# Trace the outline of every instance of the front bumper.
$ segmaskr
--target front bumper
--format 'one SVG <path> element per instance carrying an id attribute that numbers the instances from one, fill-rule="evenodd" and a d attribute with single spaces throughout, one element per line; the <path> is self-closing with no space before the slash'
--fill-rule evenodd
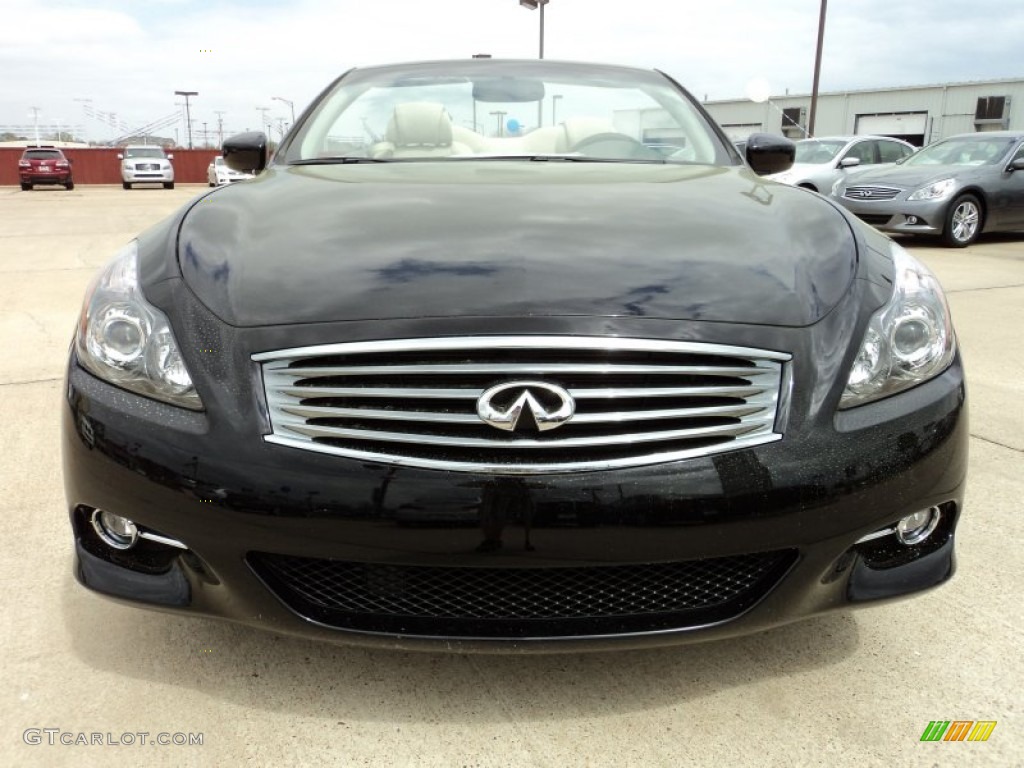
<path id="1" fill-rule="evenodd" d="M 900 234 L 941 235 L 944 229 L 946 210 L 949 204 L 949 199 L 922 201 L 906 201 L 905 196 L 909 193 L 903 193 L 898 199 L 884 201 L 856 201 L 846 198 L 836 198 L 842 205 L 859 218 L 884 232 Z"/>
<path id="2" fill-rule="evenodd" d="M 126 168 L 122 170 L 122 180 L 127 183 L 150 183 L 173 182 L 174 178 L 173 168 L 154 170 L 138 170 Z"/>
<path id="3" fill-rule="evenodd" d="M 63 413 L 64 476 L 77 553 L 76 576 L 85 586 L 110 596 L 157 608 L 221 617 L 263 628 L 339 642 L 460 651 L 543 651 L 656 646 L 748 633 L 854 604 L 902 596 L 943 583 L 954 573 L 954 534 L 962 503 L 967 461 L 966 396 L 959 357 L 948 371 L 930 382 L 874 404 L 839 414 L 791 429 L 784 440 L 746 450 L 637 469 L 525 478 L 522 487 L 530 505 L 508 508 L 496 544 L 482 501 L 492 477 L 366 463 L 263 443 L 264 423 L 202 391 L 209 413 L 189 413 L 122 392 L 92 377 L 71 360 Z M 416 574 L 522 575 L 554 570 L 571 575 L 618 567 L 727 563 L 726 570 L 745 558 L 778 555 L 757 577 L 747 572 L 748 592 L 710 607 L 667 614 L 544 621 L 509 616 L 500 621 L 466 621 L 457 616 L 378 616 L 325 608 L 304 582 L 266 564 L 284 560 L 336 580 L 361 568 L 361 589 L 386 602 L 400 594 Z M 149 544 L 122 554 L 100 546 L 85 521 L 95 507 L 130 518 L 142 527 L 182 542 L 186 550 Z M 933 536 L 917 547 L 899 546 L 891 535 L 858 545 L 858 541 L 915 511 L 940 506 L 943 520 Z M 498 595 L 516 588 L 499 581 Z"/>

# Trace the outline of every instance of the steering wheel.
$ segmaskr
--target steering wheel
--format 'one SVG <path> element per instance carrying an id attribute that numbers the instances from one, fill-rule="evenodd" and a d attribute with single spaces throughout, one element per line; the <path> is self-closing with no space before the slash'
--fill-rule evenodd
<path id="1" fill-rule="evenodd" d="M 589 136 L 576 143 L 570 150 L 594 157 L 609 159 L 664 159 L 661 154 L 638 141 L 624 134 L 612 132 L 604 132 Z"/>

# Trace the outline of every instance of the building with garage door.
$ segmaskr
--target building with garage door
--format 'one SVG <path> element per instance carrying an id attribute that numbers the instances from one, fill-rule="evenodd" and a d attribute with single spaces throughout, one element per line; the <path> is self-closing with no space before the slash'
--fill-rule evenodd
<path id="1" fill-rule="evenodd" d="M 815 121 L 816 136 L 861 135 L 872 134 L 896 137 L 921 146 L 953 134 L 990 130 L 1024 130 L 1024 79 L 1017 78 L 926 86 L 820 93 Z M 704 106 L 735 142 L 755 132 L 782 134 L 794 139 L 805 138 L 811 95 L 787 95 L 773 97 L 763 104 L 741 99 L 704 102 Z"/>

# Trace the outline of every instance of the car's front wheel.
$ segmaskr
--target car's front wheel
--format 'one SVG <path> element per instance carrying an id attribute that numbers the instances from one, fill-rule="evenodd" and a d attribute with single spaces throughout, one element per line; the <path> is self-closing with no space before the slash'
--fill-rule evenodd
<path id="1" fill-rule="evenodd" d="M 174 189 L 174 182 L 165 182 L 163 185 L 164 189 Z"/>
<path id="2" fill-rule="evenodd" d="M 65 185 L 66 189 L 70 191 L 74 189 L 74 182 L 72 178 L 68 178 L 68 179 Z"/>
<path id="3" fill-rule="evenodd" d="M 30 191 L 32 188 L 32 184 L 23 182 L 20 184 L 22 192 L 23 191 Z"/>
<path id="4" fill-rule="evenodd" d="M 127 190 L 131 189 L 131 184 L 127 182 L 123 182 L 122 187 L 123 185 L 123 189 Z"/>
<path id="5" fill-rule="evenodd" d="M 947 210 L 942 238 L 945 246 L 962 248 L 972 244 L 978 237 L 981 231 L 983 219 L 981 204 L 976 196 L 969 194 L 965 194 L 955 199 Z"/>

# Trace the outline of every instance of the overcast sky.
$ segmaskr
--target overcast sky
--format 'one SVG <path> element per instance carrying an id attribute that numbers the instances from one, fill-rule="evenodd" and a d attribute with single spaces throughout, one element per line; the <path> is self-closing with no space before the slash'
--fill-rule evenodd
<path id="1" fill-rule="evenodd" d="M 539 13 L 522 8 L 515 0 L 0 0 L 0 131 L 33 124 L 31 107 L 38 107 L 40 128 L 52 133 L 55 124 L 78 126 L 92 140 L 112 138 L 115 130 L 93 115 L 114 112 L 118 123 L 132 129 L 181 112 L 175 90 L 199 91 L 192 100 L 195 131 L 214 130 L 221 110 L 225 133 L 260 128 L 260 107 L 270 107 L 269 117 L 291 119 L 288 107 L 271 96 L 293 100 L 297 113 L 339 74 L 352 67 L 411 60 L 467 57 L 475 53 L 527 58 L 537 56 Z M 751 78 L 766 78 L 776 94 L 810 92 L 820 0 L 551 0 L 546 12 L 546 58 L 620 63 L 665 70 L 701 99 L 742 98 Z M 926 84 L 1024 76 L 1024 1 L 1012 0 L 830 0 L 821 79 L 822 91 Z M 174 136 L 174 125 L 156 133 Z"/>

